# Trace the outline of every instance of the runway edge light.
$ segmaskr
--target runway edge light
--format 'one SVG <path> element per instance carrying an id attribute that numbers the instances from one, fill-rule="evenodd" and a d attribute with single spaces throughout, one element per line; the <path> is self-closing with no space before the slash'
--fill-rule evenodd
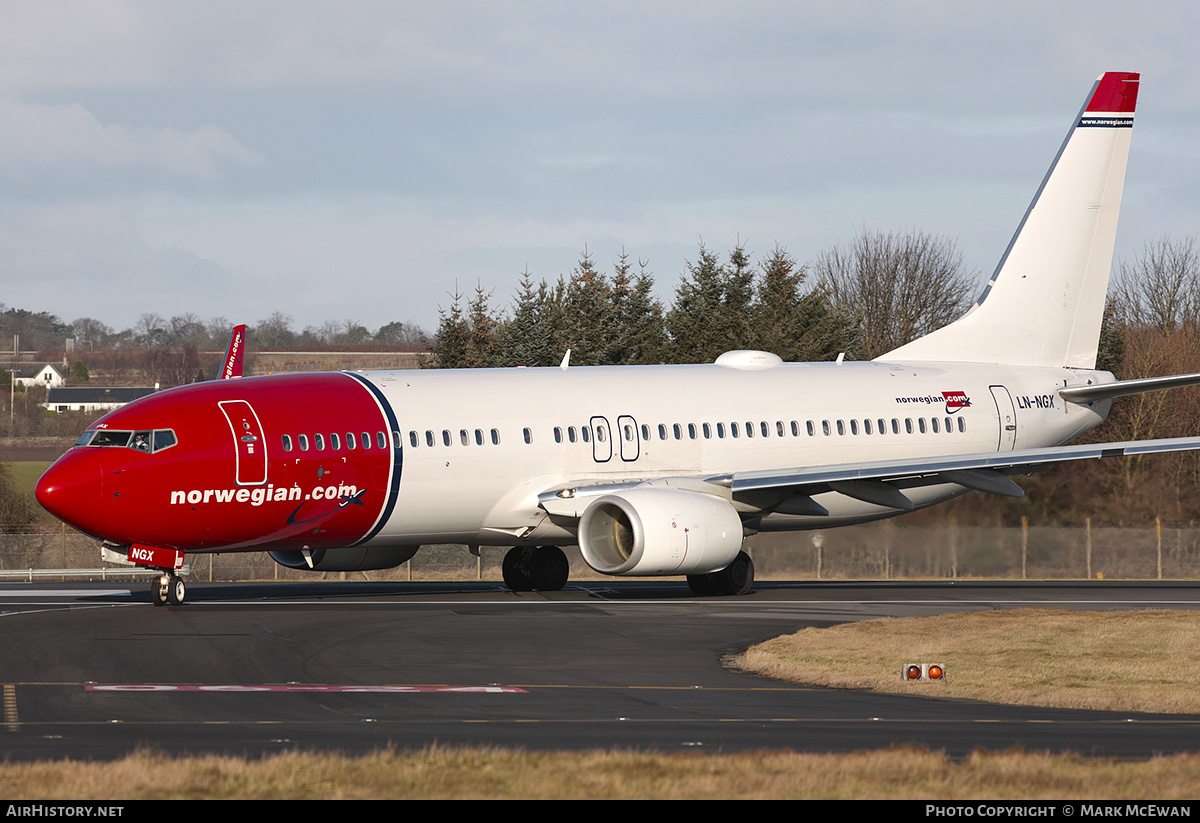
<path id="1" fill-rule="evenodd" d="M 931 663 L 911 663 L 903 665 L 901 673 L 904 681 L 945 681 L 946 677 L 945 667 L 941 664 Z"/>

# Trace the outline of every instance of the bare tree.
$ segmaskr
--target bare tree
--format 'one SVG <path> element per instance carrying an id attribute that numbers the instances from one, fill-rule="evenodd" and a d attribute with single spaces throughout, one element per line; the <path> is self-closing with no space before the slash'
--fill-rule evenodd
<path id="1" fill-rule="evenodd" d="M 844 247 L 837 246 L 822 253 L 811 267 L 820 286 L 828 290 L 832 306 L 837 311 L 855 315 L 860 318 L 867 358 L 874 358 L 958 318 L 968 308 L 979 279 L 979 272 L 964 270 L 962 253 L 953 240 L 921 231 L 903 233 L 863 230 Z"/>
<path id="2" fill-rule="evenodd" d="M 1137 327 L 1155 329 L 1166 334 L 1184 328 L 1195 328 L 1200 322 L 1200 252 L 1195 247 L 1192 236 L 1176 242 L 1165 236 L 1159 240 L 1145 243 L 1142 255 L 1131 263 L 1120 261 L 1114 291 L 1128 324 Z"/>

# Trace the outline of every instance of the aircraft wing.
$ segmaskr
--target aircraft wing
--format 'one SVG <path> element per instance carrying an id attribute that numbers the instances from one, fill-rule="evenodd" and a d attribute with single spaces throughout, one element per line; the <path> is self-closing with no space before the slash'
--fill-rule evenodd
<path id="1" fill-rule="evenodd" d="M 805 497 L 833 490 L 866 502 L 903 510 L 915 508 L 904 494 L 905 489 L 951 482 L 975 490 L 1016 497 L 1025 495 L 1009 475 L 1034 473 L 1063 462 L 1181 451 L 1200 450 L 1200 436 L 1166 439 L 1058 446 L 1019 450 L 826 465 L 816 467 L 737 472 L 696 477 L 672 477 L 614 482 L 587 481 L 546 491 L 538 496 L 541 507 L 552 515 L 578 519 L 593 498 L 638 486 L 654 485 L 748 501 L 758 500 L 764 509 L 797 514 L 823 514 L 825 509 Z"/>

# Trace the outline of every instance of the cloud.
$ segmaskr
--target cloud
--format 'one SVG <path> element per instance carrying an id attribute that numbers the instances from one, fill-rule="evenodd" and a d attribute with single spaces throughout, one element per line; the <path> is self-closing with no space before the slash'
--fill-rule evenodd
<path id="1" fill-rule="evenodd" d="M 224 130 L 209 124 L 186 130 L 170 127 L 128 126 L 103 122 L 79 103 L 56 105 L 33 103 L 15 99 L 0 99 L 0 177 L 11 181 L 44 182 L 69 180 L 75 185 L 83 178 L 141 173 L 193 181 L 210 181 L 220 178 L 228 168 L 254 166 L 261 162 L 261 155 L 241 145 Z"/>

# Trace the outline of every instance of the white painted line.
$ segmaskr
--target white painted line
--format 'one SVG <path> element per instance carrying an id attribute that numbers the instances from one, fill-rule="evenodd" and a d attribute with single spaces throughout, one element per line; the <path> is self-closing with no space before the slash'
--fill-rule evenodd
<path id="1" fill-rule="evenodd" d="M 107 685 L 87 684 L 86 691 L 134 692 L 220 692 L 231 693 L 272 692 L 307 693 L 311 692 L 330 693 L 478 693 L 482 694 L 513 693 L 527 693 L 526 689 L 497 686 L 382 686 L 310 685 L 290 684 L 244 685 L 146 684 Z"/>

